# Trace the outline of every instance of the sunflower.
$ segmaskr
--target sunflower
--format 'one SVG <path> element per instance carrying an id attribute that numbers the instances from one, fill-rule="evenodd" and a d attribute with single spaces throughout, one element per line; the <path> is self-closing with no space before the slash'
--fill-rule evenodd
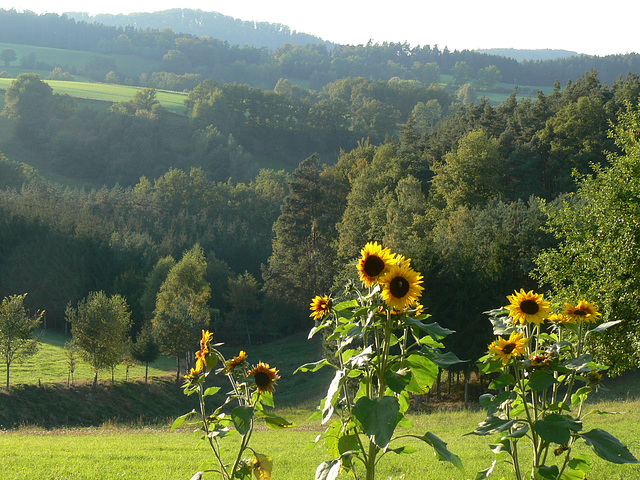
<path id="1" fill-rule="evenodd" d="M 376 242 L 368 242 L 361 251 L 361 257 L 358 262 L 357 267 L 361 280 L 367 287 L 371 287 L 383 273 L 387 272 L 391 266 L 395 261 L 396 257 L 388 248 L 384 248 Z"/>
<path id="2" fill-rule="evenodd" d="M 603 315 L 598 310 L 596 305 L 585 300 L 580 300 L 576 306 L 565 302 L 565 307 L 562 314 L 570 318 L 572 322 L 578 323 L 596 321 L 598 316 Z"/>
<path id="3" fill-rule="evenodd" d="M 423 281 L 423 276 L 406 264 L 402 266 L 394 265 L 380 278 L 379 282 L 382 287 L 381 295 L 388 306 L 397 311 L 403 311 L 409 306 L 413 305 L 421 295 L 424 288 L 420 285 Z"/>
<path id="4" fill-rule="evenodd" d="M 246 357 L 247 355 L 245 351 L 241 350 L 238 355 L 229 360 L 225 361 L 224 373 L 227 374 L 231 373 L 236 367 L 240 365 L 246 361 Z"/>
<path id="5" fill-rule="evenodd" d="M 248 376 L 254 376 L 254 383 L 260 392 L 269 391 L 273 393 L 276 382 L 280 377 L 277 375 L 279 371 L 274 367 L 270 368 L 269 364 L 260 361 L 257 366 L 254 366 L 253 369 L 248 372 Z"/>
<path id="6" fill-rule="evenodd" d="M 202 330 L 202 337 L 200 341 L 200 349 L 203 353 L 208 354 L 209 352 L 209 343 L 211 340 L 214 334 L 213 333 L 208 331 Z"/>
<path id="7" fill-rule="evenodd" d="M 549 315 L 548 320 L 557 324 L 569 323 L 573 323 L 572 319 L 568 316 L 562 313 L 554 313 L 554 314 Z"/>
<path id="8" fill-rule="evenodd" d="M 310 309 L 312 312 L 309 316 L 317 320 L 329 313 L 331 306 L 331 299 L 327 296 L 321 297 L 318 295 L 311 301 L 310 305 Z"/>
<path id="9" fill-rule="evenodd" d="M 189 374 L 185 374 L 185 378 L 188 379 L 196 379 L 198 376 L 200 372 L 196 370 L 196 369 L 192 367 Z"/>
<path id="10" fill-rule="evenodd" d="M 255 457 L 251 461 L 250 467 L 254 474 L 257 480 L 271 480 L 271 473 L 273 466 L 273 461 L 272 457 L 263 454 L 255 453 Z"/>
<path id="11" fill-rule="evenodd" d="M 501 337 L 498 340 L 491 343 L 488 348 L 489 352 L 496 355 L 493 360 L 501 359 L 503 366 L 506 366 L 512 357 L 521 356 L 525 351 L 525 345 L 529 340 L 528 338 L 524 338 L 524 332 L 518 333 L 512 332 L 508 340 Z"/>
<path id="12" fill-rule="evenodd" d="M 200 350 L 195 353 L 196 361 L 196 372 L 198 373 L 202 372 L 207 365 L 207 358 L 208 352 L 204 352 L 203 350 Z"/>
<path id="13" fill-rule="evenodd" d="M 510 311 L 510 315 L 515 323 L 533 323 L 537 325 L 541 324 L 549 315 L 550 307 L 548 302 L 543 300 L 543 294 L 537 294 L 532 291 L 526 292 L 522 288 L 519 292 L 515 291 L 513 295 L 506 296 L 511 303 L 505 307 Z"/>

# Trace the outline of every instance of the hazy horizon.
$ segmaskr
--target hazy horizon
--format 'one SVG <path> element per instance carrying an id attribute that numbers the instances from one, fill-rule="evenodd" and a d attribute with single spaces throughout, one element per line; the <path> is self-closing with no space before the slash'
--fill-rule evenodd
<path id="1" fill-rule="evenodd" d="M 224 0 L 148 0 L 127 1 L 117 0 L 107 3 L 88 3 L 83 0 L 60 0 L 54 3 L 37 0 L 6 0 L 1 7 L 5 9 L 30 10 L 36 13 L 50 13 L 81 12 L 93 15 L 103 13 L 111 14 L 161 11 L 176 8 L 198 9 L 219 13 L 243 20 L 285 24 L 295 31 L 317 36 L 327 41 L 342 44 L 365 44 L 370 40 L 377 42 L 407 42 L 412 45 L 429 45 L 452 50 L 506 48 L 537 50 L 545 49 L 564 50 L 599 56 L 640 52 L 640 37 L 635 34 L 635 19 L 640 12 L 640 4 L 629 4 L 620 0 L 609 2 L 606 9 L 576 8 L 572 2 L 556 2 L 542 0 L 534 6 L 498 0 L 486 4 L 464 0 L 432 5 L 410 0 L 404 3 L 405 9 L 389 8 L 389 3 L 375 0 L 343 2 L 330 0 L 312 5 L 292 1 Z"/>

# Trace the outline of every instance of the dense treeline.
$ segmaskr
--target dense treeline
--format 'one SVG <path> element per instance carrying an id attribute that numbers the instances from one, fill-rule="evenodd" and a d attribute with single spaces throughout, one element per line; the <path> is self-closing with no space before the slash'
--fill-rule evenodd
<path id="1" fill-rule="evenodd" d="M 193 166 L 200 167 L 214 180 L 248 181 L 257 174 L 256 165 L 277 165 L 291 169 L 302 159 L 315 153 L 335 159 L 341 148 L 352 149 L 362 137 L 378 143 L 388 135 L 397 135 L 399 123 L 406 122 L 415 109 L 423 124 L 433 125 L 453 107 L 452 97 L 439 86 L 426 87 L 418 82 L 399 80 L 372 82 L 361 77 L 344 79 L 327 85 L 321 92 L 310 92 L 282 78 L 272 90 L 263 90 L 239 84 L 221 84 L 207 79 L 191 91 L 186 102 L 188 116 L 173 115 L 165 111 L 156 99 L 154 89 L 141 89 L 131 101 L 116 103 L 107 111 L 81 105 L 69 96 L 53 94 L 52 89 L 35 74 L 21 74 L 7 91 L 3 113 L 15 121 L 14 144 L 32 152 L 49 171 L 94 184 L 134 185 L 143 174 L 154 179 L 171 167 L 188 170 Z"/>
<path id="2" fill-rule="evenodd" d="M 295 44 L 293 39 L 272 49 L 237 44 L 234 36 L 226 33 L 227 28 L 223 25 L 217 37 L 175 32 L 169 28 L 157 29 L 138 29 L 131 26 L 117 27 L 85 22 L 54 14 L 38 15 L 31 12 L 19 13 L 14 10 L 0 10 L 0 42 L 90 51 L 101 54 L 117 54 L 134 55 L 157 62 L 155 69 L 136 77 L 125 71 L 113 59 L 97 56 L 75 72 L 99 81 L 105 81 L 107 74 L 113 72 L 109 79 L 119 78 L 127 83 L 148 86 L 153 74 L 178 75 L 176 83 L 165 88 L 180 88 L 185 82 L 178 81 L 182 75 L 198 75 L 224 83 L 243 83 L 262 88 L 272 88 L 280 77 L 307 83 L 314 91 L 341 78 L 362 76 L 373 81 L 387 81 L 395 77 L 407 80 L 417 80 L 427 85 L 438 81 L 441 73 L 456 76 L 456 71 L 467 70 L 464 78 L 482 83 L 484 69 L 491 67 L 496 68 L 507 82 L 523 85 L 552 86 L 555 81 L 563 83 L 576 78 L 593 68 L 599 71 L 602 80 L 611 84 L 621 75 L 640 71 L 640 57 L 635 53 L 602 57 L 584 55 L 545 61 L 518 62 L 511 58 L 471 51 L 453 51 L 433 45 L 411 46 L 406 43 L 392 43 L 357 45 Z M 24 58 L 20 62 L 50 70 L 57 66 L 70 71 L 75 69 L 64 65 L 50 65 L 43 59 Z M 193 12 L 177 10 L 177 15 Z"/>
<path id="3" fill-rule="evenodd" d="M 381 132 L 403 119 L 398 136 L 371 136 L 334 157 L 309 155 L 292 174 L 267 169 L 243 183 L 217 179 L 201 168 L 178 168 L 165 167 L 163 171 L 122 186 L 88 190 L 65 189 L 40 180 L 28 166 L 1 160 L 3 188 L 0 194 L 0 296 L 28 291 L 32 309 L 46 309 L 51 323 L 63 329 L 65 305 L 98 290 L 127 298 L 137 330 L 152 315 L 159 276 L 166 257 L 176 259 L 197 243 L 208 261 L 206 277 L 211 286 L 212 324 L 222 338 L 237 340 L 249 332 L 255 341 L 308 327 L 308 305 L 312 294 L 327 293 L 354 274 L 348 267 L 367 241 L 376 240 L 412 259 L 412 265 L 425 276 L 424 305 L 442 325 L 458 331 L 449 345 L 462 358 L 478 358 L 491 336 L 482 312 L 501 305 L 514 288 L 535 288 L 530 274 L 536 254 L 556 241 L 541 230 L 546 220 L 545 200 L 550 204 L 575 189 L 573 173 L 586 174 L 606 162 L 606 152 L 618 149 L 607 134 L 611 122 L 640 98 L 640 79 L 633 74 L 608 86 L 593 71 L 547 95 L 540 93 L 535 100 L 516 101 L 515 93 L 499 107 L 484 101 L 462 107 L 444 118 L 428 116 L 431 110 L 450 109 L 445 92 L 410 82 L 376 82 L 349 78 L 328 87 L 319 103 L 339 102 L 353 116 L 354 104 L 393 101 L 398 115 Z M 294 119 L 316 133 L 293 106 L 309 101 L 314 96 L 283 81 L 274 93 L 243 86 L 204 82 L 191 93 L 188 106 L 193 124 L 183 127 L 204 136 L 239 137 L 250 146 L 250 130 L 258 137 L 283 134 Z M 148 131 L 136 131 L 135 122 L 153 122 L 166 117 L 153 105 L 153 91 L 144 90 L 130 103 L 114 105 L 109 113 L 132 119 L 103 145 L 132 130 L 122 141 L 122 149 L 137 152 L 121 159 L 123 172 L 144 157 L 134 140 L 138 135 L 148 149 L 154 137 L 165 148 L 178 142 L 167 127 L 158 138 Z M 67 157 L 67 170 L 87 159 L 81 151 Z M 77 112 L 65 120 L 53 119 L 46 131 L 64 127 Z M 218 103 L 229 113 L 222 119 Z M 118 127 L 123 117 L 106 124 Z M 416 103 L 402 103 L 407 95 Z M 350 132 L 357 124 L 351 117 Z M 83 123 L 97 125 L 94 118 Z"/>

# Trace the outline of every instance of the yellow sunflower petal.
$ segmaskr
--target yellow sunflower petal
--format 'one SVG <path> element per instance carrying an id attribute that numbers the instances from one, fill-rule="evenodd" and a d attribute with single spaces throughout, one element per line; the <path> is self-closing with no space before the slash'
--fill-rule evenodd
<path id="1" fill-rule="evenodd" d="M 366 287 L 370 287 L 396 262 L 396 256 L 391 252 L 389 248 L 384 248 L 376 242 L 368 242 L 361 251 L 361 257 L 358 262 L 357 267 L 361 280 Z"/>
<path id="2" fill-rule="evenodd" d="M 508 295 L 507 298 L 511 303 L 505 307 L 509 310 L 511 319 L 516 323 L 533 323 L 537 325 L 543 323 L 550 313 L 550 303 L 544 300 L 544 294 L 537 294 L 532 291 L 526 292 L 522 288 L 519 292 L 515 291 L 513 295 Z"/>

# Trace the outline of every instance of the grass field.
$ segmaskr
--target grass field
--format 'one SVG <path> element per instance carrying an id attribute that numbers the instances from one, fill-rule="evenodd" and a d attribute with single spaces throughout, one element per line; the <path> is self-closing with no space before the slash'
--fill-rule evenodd
<path id="1" fill-rule="evenodd" d="M 194 437 L 191 428 L 170 432 L 171 418 L 162 423 L 151 426 L 144 422 L 105 421 L 88 428 L 44 428 L 31 426 L 0 430 L 0 469 L 3 479 L 45 478 L 50 479 L 189 479 L 211 452 Z M 291 372 L 302 363 L 319 359 L 318 347 L 301 335 L 270 344 L 245 347 L 252 363 L 263 360 L 277 366 L 283 378 L 278 383 L 275 396 L 278 413 L 298 425 L 294 428 L 276 432 L 258 426 L 252 439 L 251 447 L 274 458 L 273 478 L 289 480 L 312 479 L 318 463 L 329 459 L 324 445 L 306 448 L 323 429 L 318 420 L 308 421 L 320 394 L 326 391 L 330 380 L 326 375 L 308 374 L 291 376 Z M 451 465 L 437 461 L 431 449 L 415 439 L 408 442 L 418 450 L 412 455 L 387 454 L 379 464 L 379 479 L 421 480 L 426 479 L 474 479 L 476 472 L 489 467 L 494 457 L 487 445 L 496 441 L 494 437 L 464 436 L 486 417 L 478 407 L 465 410 L 458 405 L 431 413 L 418 412 L 410 415 L 415 427 L 399 433 L 423 434 L 429 430 L 448 443 L 448 448 L 462 459 L 467 471 L 464 475 Z M 640 372 L 608 381 L 587 408 L 622 413 L 618 415 L 588 416 L 583 429 L 602 428 L 619 438 L 636 457 L 640 457 Z M 46 332 L 40 354 L 16 368 L 16 381 L 32 384 L 41 381 L 67 381 L 62 351 L 65 336 Z M 574 452 L 588 454 L 593 465 L 588 480 L 626 480 L 640 477 L 640 465 L 614 465 L 600 459 L 583 443 L 579 443 Z M 118 393 L 113 399 L 127 405 L 136 400 L 130 396 L 137 391 L 124 382 L 124 367 L 118 367 L 116 387 L 110 387 L 109 375 L 100 376 L 103 390 L 115 388 Z M 73 409 L 86 409 L 88 415 L 95 409 L 111 408 L 85 389 L 76 389 Z M 140 397 L 150 410 L 154 405 L 148 402 L 173 402 L 172 409 L 185 413 L 191 409 L 193 397 L 186 397 L 179 392 L 160 400 Z M 154 383 L 174 369 L 173 359 L 163 358 L 153 365 Z M 52 405 L 47 409 L 45 397 L 37 406 L 25 402 L 22 408 L 35 408 L 45 415 L 59 407 L 51 396 Z M 498 463 L 491 478 L 512 478 L 507 464 Z M 26 386 L 34 398 L 53 392 Z M 87 366 L 77 374 L 85 382 L 92 376 Z M 138 378 L 143 375 L 142 367 L 137 367 L 129 373 Z M 4 402 L 0 395 L 0 408 L 17 408 Z M 227 357 L 238 350 L 234 347 L 226 349 Z M 211 474 L 203 478 L 217 478 Z"/>
<path id="2" fill-rule="evenodd" d="M 101 83 L 79 82 L 64 81 L 42 80 L 50 85 L 55 93 L 62 94 L 67 94 L 73 97 L 108 102 L 121 102 L 131 100 L 140 87 L 136 87 L 113 84 Z M 184 101 L 187 97 L 186 93 L 158 90 L 156 96 L 157 100 L 169 111 L 180 114 L 185 113 Z M 0 90 L 4 90 L 10 86 L 13 79 L 4 78 L 0 78 Z"/>
<path id="3" fill-rule="evenodd" d="M 8 48 L 14 50 L 18 59 L 20 59 L 32 53 L 36 55 L 36 59 L 51 65 L 55 67 L 58 66 L 64 69 L 69 69 L 73 67 L 79 70 L 84 70 L 87 64 L 92 58 L 96 57 L 113 60 L 116 65 L 116 69 L 129 77 L 137 77 L 144 72 L 150 73 L 158 68 L 158 62 L 130 55 L 112 54 L 100 54 L 95 52 L 61 49 L 20 44 L 0 43 L 0 51 Z M 15 69 L 19 69 L 19 60 L 17 60 L 8 68 L 0 65 L 0 70 L 7 70 L 11 72 Z"/>
<path id="4" fill-rule="evenodd" d="M 24 429 L 0 432 L 0 468 L 5 479 L 28 479 L 35 478 L 58 479 L 78 478 L 85 479 L 190 479 L 201 463 L 212 455 L 204 444 L 200 444 L 189 429 L 169 433 L 169 427 L 132 429 L 106 425 L 100 428 L 43 430 L 39 429 Z M 447 443 L 449 449 L 460 457 L 467 471 L 464 475 L 448 463 L 437 462 L 430 448 L 417 441 L 410 442 L 417 450 L 413 455 L 397 455 L 390 453 L 380 461 L 378 478 L 414 480 L 473 479 L 476 472 L 490 466 L 493 456 L 487 445 L 496 441 L 493 437 L 464 436 L 485 416 L 480 410 L 455 411 L 413 415 L 414 427 L 406 433 L 423 434 L 427 431 L 432 431 Z M 278 432 L 259 428 L 254 434 L 251 445 L 258 451 L 272 456 L 274 460 L 273 478 L 287 480 L 313 479 L 315 469 L 320 462 L 329 459 L 324 446 L 319 444 L 312 448 L 306 448 L 322 430 L 320 425 L 305 420 L 308 412 L 284 410 L 278 413 L 297 422 L 298 427 Z M 588 429 L 596 427 L 604 428 L 627 444 L 634 455 L 640 458 L 640 442 L 636 433 L 640 427 L 640 402 L 636 399 L 632 401 L 623 400 L 594 404 L 595 408 L 625 410 L 625 414 L 612 417 L 594 417 L 585 425 Z M 640 465 L 614 465 L 600 459 L 582 442 L 574 452 L 589 455 L 592 466 L 588 480 L 626 480 L 640 478 Z M 512 478 L 508 465 L 498 462 L 491 478 Z M 214 474 L 203 478 L 215 479 Z"/>

